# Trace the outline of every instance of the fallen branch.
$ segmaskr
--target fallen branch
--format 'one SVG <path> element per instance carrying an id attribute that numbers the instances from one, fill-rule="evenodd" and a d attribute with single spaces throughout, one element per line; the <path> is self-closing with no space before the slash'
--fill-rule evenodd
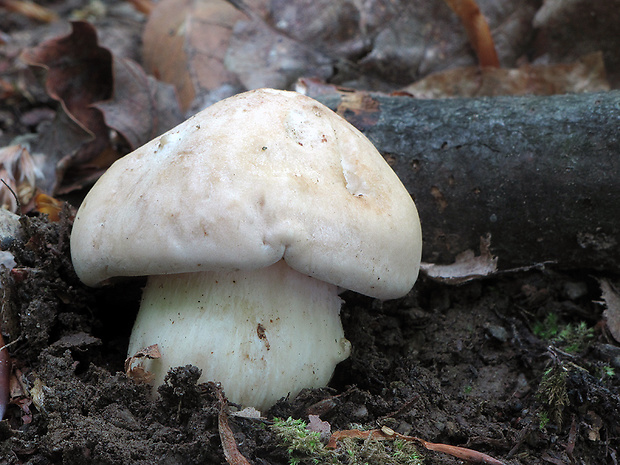
<path id="1" fill-rule="evenodd" d="M 498 270 L 552 262 L 563 268 L 620 271 L 620 223 L 617 212 L 620 195 L 620 177 L 618 173 L 618 155 L 620 151 L 620 91 L 540 97 L 508 97 L 430 100 L 419 100 L 405 96 L 392 96 L 342 91 L 317 97 L 366 134 L 392 166 L 416 201 L 424 234 L 423 261 L 430 263 L 451 264 L 458 254 L 468 249 L 477 250 L 480 238 L 492 234 L 491 253 L 498 258 Z"/>

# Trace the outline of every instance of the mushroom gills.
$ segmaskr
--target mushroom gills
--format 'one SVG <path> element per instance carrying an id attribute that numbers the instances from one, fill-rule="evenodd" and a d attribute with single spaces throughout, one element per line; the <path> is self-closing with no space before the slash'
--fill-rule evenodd
<path id="1" fill-rule="evenodd" d="M 337 364 L 349 356 L 351 343 L 345 338 L 339 316 L 341 303 L 336 286 L 299 273 L 282 260 L 268 267 L 253 271 L 216 271 L 150 276 L 144 290 L 141 305 L 129 343 L 129 356 L 150 345 L 157 344 L 162 355 L 160 359 L 144 361 L 144 368 L 153 374 L 155 387 L 161 385 L 168 370 L 172 367 L 193 364 L 203 371 L 199 382 L 212 381 L 220 382 L 229 400 L 242 405 L 266 409 L 283 397 L 296 395 L 303 389 L 323 386 L 328 383 Z"/>

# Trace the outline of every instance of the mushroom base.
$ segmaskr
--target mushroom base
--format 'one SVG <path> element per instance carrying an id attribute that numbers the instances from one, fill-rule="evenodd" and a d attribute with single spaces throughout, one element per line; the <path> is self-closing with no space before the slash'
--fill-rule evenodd
<path id="1" fill-rule="evenodd" d="M 311 278 L 292 269 L 282 260 L 270 267 L 254 271 L 207 272 L 152 276 L 148 280 L 129 344 L 129 356 L 150 345 L 157 344 L 162 355 L 160 359 L 144 361 L 144 368 L 153 374 L 155 387 L 161 385 L 168 370 L 172 367 L 193 364 L 202 370 L 201 382 L 212 381 L 221 382 L 229 401 L 266 410 L 282 397 L 296 395 L 304 388 L 322 387 L 328 383 L 337 364 L 348 357 L 351 345 L 344 335 L 339 315 L 341 303 L 336 286 Z"/>

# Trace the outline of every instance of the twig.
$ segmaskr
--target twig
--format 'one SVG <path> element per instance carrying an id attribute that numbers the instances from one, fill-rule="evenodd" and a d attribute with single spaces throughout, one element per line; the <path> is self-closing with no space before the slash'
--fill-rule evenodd
<path id="1" fill-rule="evenodd" d="M 0 6 L 10 11 L 21 14 L 29 18 L 42 22 L 52 22 L 58 20 L 58 15 L 53 11 L 29 1 L 13 0 L 0 0 Z"/>
<path id="2" fill-rule="evenodd" d="M 150 15 L 150 14 L 156 6 L 152 0 L 126 0 L 133 5 L 136 10 L 146 15 Z"/>
<path id="3" fill-rule="evenodd" d="M 21 204 L 19 199 L 17 195 L 13 189 L 11 187 L 4 179 L 0 179 L 0 183 L 1 181 L 13 196 L 16 202 L 16 208 L 18 216 L 22 216 Z"/>
<path id="4" fill-rule="evenodd" d="M 0 334 L 0 420 L 2 419 L 9 401 L 10 382 L 10 376 L 11 366 L 9 354 L 3 339 L 1 332 Z"/>
<path id="5" fill-rule="evenodd" d="M 475 0 L 445 0 L 450 7 L 459 17 L 465 28 L 469 40 L 477 55 L 480 67 L 499 67 L 499 61 L 488 23 L 482 14 Z"/>

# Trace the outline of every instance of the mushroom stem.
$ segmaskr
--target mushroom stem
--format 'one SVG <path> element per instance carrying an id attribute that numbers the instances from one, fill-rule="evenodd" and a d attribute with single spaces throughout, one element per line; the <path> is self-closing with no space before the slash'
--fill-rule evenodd
<path id="1" fill-rule="evenodd" d="M 154 375 L 155 386 L 161 385 L 170 367 L 192 364 L 202 369 L 201 381 L 216 381 L 221 383 L 229 400 L 264 410 L 286 395 L 295 396 L 301 389 L 323 386 L 330 380 L 336 364 L 348 357 L 351 345 L 344 335 L 339 316 L 341 302 L 335 286 L 299 273 L 281 261 L 269 267 L 254 271 L 206 272 L 150 276 L 143 294 L 141 306 L 130 340 L 129 356 L 149 345 L 158 344 L 162 358 L 145 361 L 145 368 Z"/>

